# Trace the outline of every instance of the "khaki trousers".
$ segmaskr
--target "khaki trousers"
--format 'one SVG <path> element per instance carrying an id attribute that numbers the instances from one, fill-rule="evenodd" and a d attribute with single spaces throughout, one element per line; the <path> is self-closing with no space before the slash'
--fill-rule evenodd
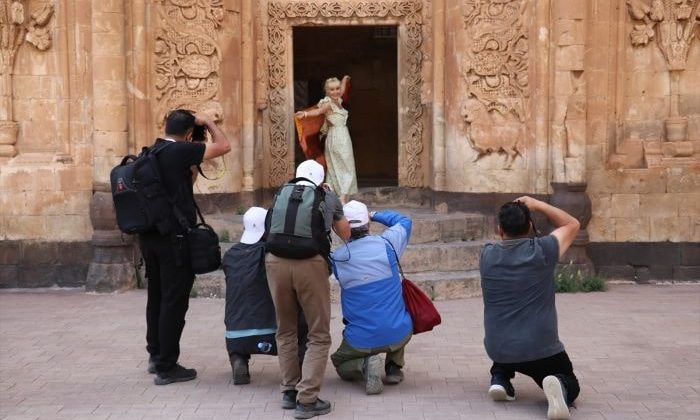
<path id="1" fill-rule="evenodd" d="M 269 287 L 276 311 L 278 357 L 282 379 L 281 391 L 298 390 L 297 400 L 302 403 L 312 403 L 316 401 L 325 372 L 331 342 L 330 329 L 330 290 L 328 264 L 321 255 L 301 260 L 281 258 L 268 253 L 266 257 L 266 268 Z M 308 344 L 301 369 L 298 353 L 297 324 L 298 311 L 297 302 L 306 317 L 308 328 Z"/>
<path id="2" fill-rule="evenodd" d="M 385 366 L 391 361 L 400 367 L 405 366 L 404 355 L 405 347 L 412 337 L 412 331 L 397 344 L 382 347 L 363 349 L 353 347 L 344 339 L 335 353 L 331 355 L 331 359 L 335 367 L 338 374 L 343 380 L 363 380 L 364 358 L 368 356 L 384 353 L 386 353 Z"/>

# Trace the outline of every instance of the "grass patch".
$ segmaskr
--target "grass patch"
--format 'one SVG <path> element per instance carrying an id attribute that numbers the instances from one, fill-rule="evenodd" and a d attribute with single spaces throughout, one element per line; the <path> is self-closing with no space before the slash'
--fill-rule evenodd
<path id="1" fill-rule="evenodd" d="M 557 293 L 565 293 L 590 292 L 605 291 L 606 287 L 605 279 L 598 275 L 583 272 L 579 269 L 570 264 L 559 268 L 555 273 L 554 280 Z"/>
<path id="2" fill-rule="evenodd" d="M 222 242 L 230 242 L 230 238 L 229 231 L 227 230 L 223 230 L 219 235 L 219 241 Z"/>

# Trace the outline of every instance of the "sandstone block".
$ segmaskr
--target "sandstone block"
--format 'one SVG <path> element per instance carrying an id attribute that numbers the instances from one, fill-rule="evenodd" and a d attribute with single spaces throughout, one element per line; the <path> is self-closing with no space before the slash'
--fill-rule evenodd
<path id="1" fill-rule="evenodd" d="M 92 229 L 89 214 L 83 215 L 72 215 L 50 216 L 46 216 L 46 230 L 48 235 L 66 241 L 85 241 L 90 240 L 92 233 Z"/>
<path id="2" fill-rule="evenodd" d="M 22 204 L 23 215 L 37 216 L 46 215 L 63 215 L 65 208 L 64 209 L 65 194 L 61 191 L 34 191 L 24 193 L 24 201 Z"/>
<path id="3" fill-rule="evenodd" d="M 675 217 L 679 216 L 678 196 L 676 194 L 660 193 L 651 193 L 647 194 L 639 195 L 639 216 L 660 217 Z"/>
<path id="4" fill-rule="evenodd" d="M 700 192 L 695 192 L 691 193 L 677 193 L 679 215 L 686 216 L 700 216 Z"/>
<path id="5" fill-rule="evenodd" d="M 585 45 L 585 32 L 584 21 L 580 20 L 560 19 L 555 22 L 555 41 L 559 46 L 578 45 Z"/>
<path id="6" fill-rule="evenodd" d="M 124 57 L 116 56 L 103 56 L 95 59 L 93 63 L 93 73 L 94 77 L 93 80 L 105 80 L 122 81 L 122 86 L 125 79 L 126 69 L 126 61 Z"/>
<path id="7" fill-rule="evenodd" d="M 615 223 L 613 219 L 608 217 L 599 217 L 593 216 L 590 221 L 587 228 L 589 239 L 590 237 L 591 242 L 609 242 L 615 240 Z"/>
<path id="8" fill-rule="evenodd" d="M 93 135 L 95 156 L 117 156 L 122 157 L 128 154 L 127 145 L 128 140 L 127 137 L 127 133 L 122 131 L 114 132 L 116 131 L 95 131 Z"/>
<path id="9" fill-rule="evenodd" d="M 690 227 L 690 217 L 650 217 L 650 241 L 664 241 L 678 242 L 690 239 L 688 227 Z"/>
<path id="10" fill-rule="evenodd" d="M 588 2 L 576 0 L 557 0 L 552 3 L 553 10 L 552 15 L 552 19 L 577 19 L 581 20 L 586 18 L 586 8 Z"/>
<path id="11" fill-rule="evenodd" d="M 94 34 L 92 38 L 93 44 L 92 43 L 93 51 L 93 60 L 99 59 L 102 56 L 114 56 L 118 57 L 124 55 L 124 46 L 125 38 L 123 33 L 102 33 L 100 34 Z"/>
<path id="12" fill-rule="evenodd" d="M 556 69 L 561 70 L 569 70 L 580 71 L 584 70 L 585 46 L 583 45 L 571 45 L 567 46 L 564 46 L 557 48 Z"/>
<path id="13" fill-rule="evenodd" d="M 90 192 L 92 189 L 92 168 L 87 166 L 72 166 L 74 167 L 62 168 L 57 169 L 58 183 L 60 190 L 65 192 L 72 191 L 86 191 Z"/>
<path id="14" fill-rule="evenodd" d="M 46 216 L 24 216 L 13 216 L 5 226 L 6 232 L 6 239 L 12 240 L 27 239 L 43 239 L 47 237 Z"/>
<path id="15" fill-rule="evenodd" d="M 640 203 L 640 194 L 612 194 L 611 199 L 611 210 L 610 212 L 612 217 L 639 217 Z"/>
<path id="16" fill-rule="evenodd" d="M 645 242 L 649 241 L 650 233 L 650 229 L 649 218 L 641 217 L 627 217 L 625 218 L 613 218 L 615 225 L 615 241 L 622 242 Z"/>
<path id="17" fill-rule="evenodd" d="M 682 193 L 689 192 L 700 191 L 700 171 L 687 168 L 669 168 L 667 173 L 668 175 L 668 193 L 680 192 Z"/>
<path id="18" fill-rule="evenodd" d="M 123 103 L 106 101 L 96 101 L 94 112 L 94 126 L 96 131 L 126 132 L 127 128 L 127 107 Z"/>
<path id="19" fill-rule="evenodd" d="M 111 33 L 115 34 L 124 33 L 125 17 L 123 13 L 97 12 L 93 16 L 93 31 L 100 36 Z"/>
<path id="20" fill-rule="evenodd" d="M 607 218 L 612 216 L 612 194 L 589 194 L 592 204 L 592 215 L 595 217 Z"/>

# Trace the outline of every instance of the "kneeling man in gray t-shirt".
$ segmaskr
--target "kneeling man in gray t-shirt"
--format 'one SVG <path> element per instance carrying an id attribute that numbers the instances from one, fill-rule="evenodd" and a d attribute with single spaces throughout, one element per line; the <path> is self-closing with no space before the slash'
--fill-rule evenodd
<path id="1" fill-rule="evenodd" d="M 515 399 L 515 392 L 510 381 L 517 372 L 531 377 L 544 391 L 549 402 L 548 419 L 569 419 L 569 407 L 579 394 L 580 388 L 570 360 L 558 336 L 555 302 L 554 270 L 559 259 L 568 249 L 579 230 L 579 222 L 566 212 L 541 201 L 526 196 L 503 205 L 498 214 L 501 242 L 486 245 L 482 251 L 480 267 L 484 304 L 485 347 L 488 355 L 493 360 L 491 384 L 488 393 L 494 401 L 511 401 Z M 534 229 L 530 212 L 541 211 L 556 228 L 551 234 L 543 237 L 530 237 Z"/>

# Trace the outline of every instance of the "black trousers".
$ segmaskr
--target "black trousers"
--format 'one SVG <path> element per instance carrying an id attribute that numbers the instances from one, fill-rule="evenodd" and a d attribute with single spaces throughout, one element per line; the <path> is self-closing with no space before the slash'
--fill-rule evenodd
<path id="1" fill-rule="evenodd" d="M 553 375 L 557 377 L 564 385 L 568 404 L 572 405 L 575 400 L 579 395 L 580 389 L 578 381 L 573 371 L 572 364 L 566 352 L 564 351 L 549 357 L 528 362 L 514 363 L 500 363 L 494 362 L 490 371 L 491 375 L 498 378 L 511 379 L 515 376 L 515 372 L 523 374 L 532 378 L 541 389 L 543 380 L 546 376 Z"/>
<path id="2" fill-rule="evenodd" d="M 190 294 L 195 277 L 191 268 L 187 242 L 183 236 L 164 236 L 157 234 L 141 234 L 140 239 L 140 245 L 146 268 L 146 276 L 148 280 L 148 297 L 146 311 L 147 331 L 146 336 L 148 353 L 154 358 L 157 372 L 166 371 L 174 367 L 178 360 L 180 352 L 179 343 L 185 323 L 185 315 L 188 309 Z"/>

